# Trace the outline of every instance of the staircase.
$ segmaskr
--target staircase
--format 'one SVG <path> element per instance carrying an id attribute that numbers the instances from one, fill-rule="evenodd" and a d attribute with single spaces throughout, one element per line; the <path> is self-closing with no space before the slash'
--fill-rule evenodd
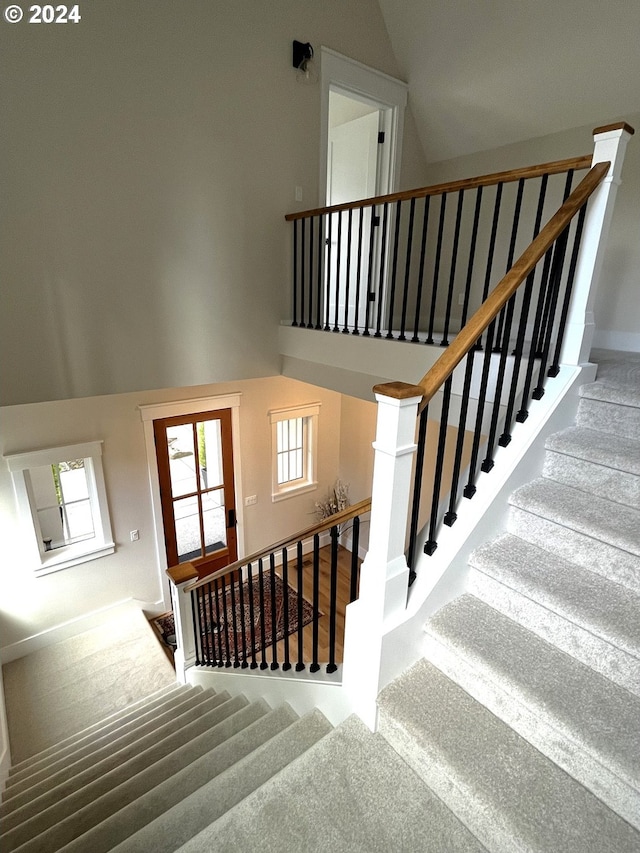
<path id="1" fill-rule="evenodd" d="M 473 553 L 466 593 L 440 610 L 425 627 L 424 659 L 380 694 L 381 734 L 490 851 L 534 850 L 626 853 L 640 850 L 640 478 L 640 360 L 630 365 L 603 361 L 596 382 L 583 387 L 575 426 L 548 438 L 543 476 L 513 493 L 506 533 Z"/>
<path id="2" fill-rule="evenodd" d="M 507 533 L 473 553 L 467 592 L 438 612 L 425 627 L 424 658 L 380 694 L 380 731 L 373 735 L 354 716 L 334 729 L 318 710 L 300 717 L 286 703 L 277 708 L 197 687 L 168 685 L 13 766 L 0 807 L 0 850 L 21 852 L 178 851 L 423 851 L 431 853 L 540 851 L 546 853 L 640 853 L 640 360 L 631 366 L 602 362 L 598 381 L 583 388 L 576 425 L 548 439 L 543 476 L 512 495 Z"/>

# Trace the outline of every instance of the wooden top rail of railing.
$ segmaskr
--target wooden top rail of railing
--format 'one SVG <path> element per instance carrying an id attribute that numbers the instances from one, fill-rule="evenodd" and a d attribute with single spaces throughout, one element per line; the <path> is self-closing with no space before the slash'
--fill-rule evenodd
<path id="1" fill-rule="evenodd" d="M 561 233 L 599 185 L 610 168 L 611 162 L 600 162 L 592 168 L 539 233 L 451 343 L 418 384 L 423 389 L 424 395 L 419 407 L 419 413 L 424 409 L 453 371 L 471 349 Z"/>
<path id="2" fill-rule="evenodd" d="M 291 221 L 308 218 L 315 216 L 382 204 L 408 200 L 485 186 L 512 182 L 525 179 L 589 168 L 592 161 L 592 154 L 572 158 L 459 180 L 416 189 L 397 192 L 362 200 L 287 214 L 284 220 Z"/>
<path id="3" fill-rule="evenodd" d="M 185 587 L 185 593 L 201 587 L 244 566 L 264 558 L 275 552 L 280 551 L 328 530 L 367 512 L 371 509 L 371 498 L 369 497 L 332 515 L 325 519 L 286 538 L 222 568 L 199 580 Z"/>

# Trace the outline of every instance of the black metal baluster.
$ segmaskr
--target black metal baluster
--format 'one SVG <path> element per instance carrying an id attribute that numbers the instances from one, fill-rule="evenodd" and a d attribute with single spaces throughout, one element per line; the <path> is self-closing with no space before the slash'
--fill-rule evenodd
<path id="1" fill-rule="evenodd" d="M 464 197 L 464 190 L 460 189 L 458 195 L 458 201 L 455 226 L 450 275 L 445 314 L 445 321 L 443 337 L 441 342 L 441 346 L 448 346 L 449 343 L 448 336 L 452 305 L 453 300 L 455 279 L 461 222 Z"/>
<path id="2" fill-rule="evenodd" d="M 470 460 L 468 481 L 463 491 L 464 496 L 470 500 L 476 492 L 475 480 L 480 441 L 482 434 L 482 424 L 491 363 L 491 353 L 495 324 L 495 319 L 488 326 L 481 381 L 477 403 L 477 410 L 471 456 Z"/>
<path id="3" fill-rule="evenodd" d="M 580 210 L 578 217 L 574 239 L 572 253 L 563 303 L 558 329 L 556 345 L 552 363 L 547 374 L 552 377 L 557 376 L 559 372 L 559 364 L 560 354 L 563 342 L 569 307 L 573 290 L 577 261 L 581 243 L 583 229 L 586 212 L 586 203 Z"/>
<path id="4" fill-rule="evenodd" d="M 480 216 L 482 200 L 482 186 L 477 188 L 476 202 L 475 206 L 471 240 L 465 287 L 463 307 L 460 324 L 460 330 L 466 324 L 470 300 L 475 257 Z"/>
<path id="5" fill-rule="evenodd" d="M 331 279 L 332 271 L 331 267 L 332 249 L 332 224 L 333 216 L 330 212 L 327 216 L 327 229 L 328 233 L 326 243 L 326 270 L 325 317 L 324 331 L 330 331 L 330 295 L 332 288 L 332 283 Z"/>
<path id="6" fill-rule="evenodd" d="M 514 353 L 512 378 L 510 391 L 504 423 L 504 430 L 499 439 L 499 445 L 505 447 L 510 443 L 512 424 L 524 345 L 526 331 L 535 276 L 535 268 L 527 277 L 524 289 Z M 541 223 L 548 180 L 548 175 L 543 175 L 542 178 L 532 240 L 538 235 Z"/>
<path id="7" fill-rule="evenodd" d="M 563 271 L 569 232 L 569 224 L 559 236 L 556 242 L 551 268 L 550 286 L 547 292 L 547 300 L 544 307 L 549 310 L 546 317 L 546 328 L 540 360 L 538 383 L 532 394 L 533 399 L 541 399 L 544 394 L 544 379 L 551 343 L 561 280 Z"/>
<path id="8" fill-rule="evenodd" d="M 415 550 L 418 528 L 425 457 L 427 428 L 428 422 L 428 404 L 419 415 L 419 425 L 415 467 L 411 516 L 408 555 L 408 565 L 410 570 L 409 585 L 413 583 L 416 577 L 415 568 Z"/>
<path id="9" fill-rule="evenodd" d="M 256 645 L 255 622 L 254 587 L 254 582 L 252 565 L 250 562 L 247 567 L 247 578 L 249 605 L 250 635 L 251 658 L 250 668 L 254 669 L 258 668 Z"/>
<path id="10" fill-rule="evenodd" d="M 297 570 L 298 578 L 297 601 L 298 623 L 297 637 L 298 655 L 298 659 L 295 668 L 297 672 L 305 670 L 304 656 L 303 635 L 303 624 L 304 620 L 303 605 L 303 574 L 304 570 L 303 559 L 303 544 L 300 540 L 297 544 Z"/>
<path id="11" fill-rule="evenodd" d="M 498 374 L 494 392 L 494 397 L 489 436 L 487 442 L 487 454 L 481 465 L 481 471 L 486 472 L 491 471 L 494 465 L 493 457 L 495 445 L 498 421 L 500 410 L 509 345 L 509 339 L 516 297 L 514 294 L 499 314 L 499 323 L 503 329 L 503 343 L 499 361 Z M 496 352 L 495 345 L 492 351 Z"/>
<path id="12" fill-rule="evenodd" d="M 242 652 L 241 663 L 242 668 L 248 668 L 247 653 L 246 622 L 245 595 L 245 585 L 242 574 L 242 570 L 241 567 L 238 571 L 238 586 L 240 613 L 241 633 L 241 648 Z"/>
<path id="13" fill-rule="evenodd" d="M 524 186 L 524 180 L 522 177 L 518 183 L 517 193 L 508 256 L 505 272 L 509 271 L 513 265 L 513 260 L 515 252 L 515 246 L 517 238 Z M 494 347 L 494 352 L 500 352 L 502 348 L 503 337 L 504 333 L 503 325 L 506 315 L 502 311 L 499 316 Z"/>
<path id="14" fill-rule="evenodd" d="M 289 640 L 290 636 L 289 603 L 288 563 L 288 553 L 286 547 L 282 551 L 282 569 L 283 591 L 283 617 L 284 639 L 284 659 L 282 667 L 283 671 L 287 671 L 291 669 Z"/>
<path id="15" fill-rule="evenodd" d="M 399 245 L 399 235 L 401 220 L 401 199 L 396 202 L 394 240 L 393 257 L 392 264 L 391 283 L 389 305 L 389 312 L 386 338 L 394 338 L 393 329 L 395 310 L 395 299 Z"/>
<path id="16" fill-rule="evenodd" d="M 293 317 L 292 322 L 292 326 L 298 326 L 297 315 L 297 307 L 298 301 L 297 297 L 298 285 L 297 273 L 298 269 L 298 221 L 297 219 L 293 221 L 293 306 L 292 311 Z"/>
<path id="17" fill-rule="evenodd" d="M 528 410 L 527 406 L 530 398 L 530 392 L 535 364 L 538 357 L 537 349 L 544 305 L 553 252 L 553 245 L 545 252 L 533 329 L 526 374 L 521 400 L 521 407 L 516 416 L 516 421 L 520 423 L 525 422 L 528 416 Z"/>
<path id="18" fill-rule="evenodd" d="M 203 645 L 203 657 L 206 653 L 206 663 L 209 665 L 215 663 L 215 652 L 213 634 L 213 627 L 214 623 L 213 612 L 213 604 L 211 590 L 211 581 L 204 587 L 202 587 L 202 602 L 204 610 L 205 625 L 209 630 L 205 630 L 206 646 L 206 652 Z"/>
<path id="19" fill-rule="evenodd" d="M 375 337 L 381 337 L 382 333 L 381 331 L 383 307 L 386 296 L 385 279 L 386 258 L 388 223 L 388 203 L 383 204 L 383 220 L 380 253 L 378 296 L 377 317 Z"/>
<path id="20" fill-rule="evenodd" d="M 226 583 L 224 575 L 221 580 L 221 584 L 222 604 L 224 612 L 223 624 L 224 638 L 224 651 L 225 653 L 224 666 L 228 668 L 232 666 L 229 631 L 228 607 Z M 221 630 L 219 624 L 219 630 Z"/>
<path id="21" fill-rule="evenodd" d="M 339 332 L 339 301 L 341 286 L 341 281 L 340 277 L 341 269 L 342 243 L 342 211 L 337 211 L 338 224 L 336 256 L 336 281 L 335 296 L 334 319 L 333 332 Z"/>
<path id="22" fill-rule="evenodd" d="M 437 547 L 437 542 L 435 538 L 440 500 L 440 494 L 447 438 L 448 416 L 452 383 L 452 376 L 448 377 L 444 384 L 441 417 L 436 458 L 429 530 L 429 537 L 424 547 L 424 553 L 431 557 Z"/>
<path id="23" fill-rule="evenodd" d="M 199 614 L 199 608 L 197 604 L 198 600 L 198 589 L 196 589 L 191 591 L 191 603 L 194 631 L 194 643 L 196 659 L 195 664 L 197 666 L 203 665 L 202 642 L 202 621 Z"/>
<path id="24" fill-rule="evenodd" d="M 352 240 L 352 216 L 353 210 L 350 208 L 348 212 L 347 241 L 346 273 L 345 290 L 345 297 L 344 320 L 342 332 L 349 335 L 349 304 L 350 290 L 351 268 Z"/>
<path id="25" fill-rule="evenodd" d="M 260 624 L 261 654 L 260 669 L 268 669 L 268 664 L 266 658 L 266 637 L 265 614 L 265 599 L 264 580 L 263 559 L 259 558 L 258 562 L 259 594 Z"/>
<path id="26" fill-rule="evenodd" d="M 363 336 L 369 336 L 370 332 L 370 325 L 369 321 L 370 317 L 370 306 L 371 302 L 370 297 L 373 292 L 375 237 L 375 230 L 379 220 L 376 214 L 376 208 L 374 204 L 371 209 L 371 216 L 369 228 L 369 260 L 367 276 L 367 289 L 365 303 L 365 320 Z"/>
<path id="27" fill-rule="evenodd" d="M 237 669 L 240 665 L 238 641 L 238 621 L 236 607 L 236 593 L 235 589 L 236 585 L 232 575 L 230 579 L 229 588 L 230 586 L 230 599 L 232 615 L 233 641 L 233 667 Z"/>
<path id="28" fill-rule="evenodd" d="M 400 333 L 399 340 L 406 341 L 405 333 L 408 302 L 412 247 L 415 212 L 415 205 L 416 199 L 412 198 L 410 204 L 410 211 L 408 231 L 404 281 L 402 307 Z"/>
<path id="29" fill-rule="evenodd" d="M 301 284 L 300 291 L 300 326 L 305 327 L 305 271 L 306 226 L 306 218 L 301 219 L 301 235 L 300 258 L 300 262 L 301 266 L 300 271 L 300 280 Z"/>
<path id="30" fill-rule="evenodd" d="M 313 283 L 314 261 L 314 216 L 310 217 L 309 226 L 310 231 L 309 236 L 309 287 L 308 310 L 308 315 L 307 328 L 313 328 Z"/>
<path id="31" fill-rule="evenodd" d="M 351 334 L 360 335 L 359 326 L 360 322 L 359 317 L 361 293 L 362 263 L 363 224 L 364 220 L 364 208 L 360 207 L 360 211 L 358 235 L 357 262 L 356 277 L 355 311 L 354 326 Z"/>
<path id="32" fill-rule="evenodd" d="M 492 226 L 486 265 L 484 286 L 483 287 L 482 302 L 486 301 L 489 292 L 493 263 L 500 213 L 503 188 L 503 183 L 498 183 L 496 190 L 496 196 L 492 221 Z M 482 337 L 476 345 L 480 349 L 482 345 Z"/>
<path id="33" fill-rule="evenodd" d="M 358 595 L 359 556 L 360 517 L 356 516 L 353 520 L 352 531 L 351 573 L 350 574 L 350 590 L 349 603 L 355 601 Z"/>
<path id="34" fill-rule="evenodd" d="M 316 320 L 315 329 L 319 330 L 322 329 L 322 295 L 324 290 L 323 285 L 323 267 L 324 253 L 323 249 L 324 229 L 324 216 L 321 214 L 318 221 L 317 272 L 316 307 Z"/>
<path id="35" fill-rule="evenodd" d="M 277 606 L 276 585 L 275 556 L 272 552 L 270 555 L 270 598 L 271 612 L 272 634 L 272 655 L 271 670 L 276 670 L 279 668 L 277 648 L 278 639 L 277 636 Z M 283 607 L 285 603 L 286 590 L 283 589 Z"/>
<path id="36" fill-rule="evenodd" d="M 447 195 L 444 192 L 441 196 L 440 216 L 439 219 L 437 243 L 433 279 L 428 331 L 426 343 L 430 345 L 434 344 L 434 339 L 433 337 L 438 285 L 441 259 Z"/>
<path id="37" fill-rule="evenodd" d="M 313 619 L 312 663 L 310 667 L 311 672 L 319 671 L 320 667 L 318 660 L 319 652 L 319 549 L 319 535 L 315 534 L 313 540 L 313 608 L 314 612 Z"/>
<path id="38" fill-rule="evenodd" d="M 457 519 L 456 506 L 457 508 L 459 478 L 466 431 L 466 422 L 470 397 L 470 390 L 473 372 L 474 351 L 473 347 L 467 355 L 460 414 L 456 444 L 449 505 L 448 511 L 445 515 L 443 520 L 446 525 L 452 526 Z"/>
<path id="39" fill-rule="evenodd" d="M 222 637 L 220 609 L 220 592 L 218 579 L 214 579 L 214 595 L 216 615 L 215 623 L 211 624 L 212 636 L 212 641 L 215 647 L 217 638 L 217 658 L 216 663 L 218 667 L 224 666 L 224 656 L 222 642 Z"/>
<path id="40" fill-rule="evenodd" d="M 331 559 L 330 594 L 329 648 L 329 661 L 325 671 L 328 673 L 333 673 L 338 669 L 335 661 L 336 651 L 336 628 L 337 606 L 337 581 L 338 559 L 338 525 L 331 528 L 330 535 L 331 547 L 330 545 Z"/>
<path id="41" fill-rule="evenodd" d="M 429 217 L 430 200 L 430 196 L 426 196 L 424 200 L 424 205 L 421 244 L 418 281 L 414 325 L 414 330 L 412 342 L 419 342 L 419 336 L 418 334 L 420 322 L 420 314 L 422 299 L 425 264 L 426 247 Z"/>

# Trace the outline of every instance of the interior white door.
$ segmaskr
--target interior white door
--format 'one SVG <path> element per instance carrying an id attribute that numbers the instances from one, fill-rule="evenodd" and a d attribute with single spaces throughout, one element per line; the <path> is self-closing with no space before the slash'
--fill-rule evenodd
<path id="1" fill-rule="evenodd" d="M 327 317 L 331 326 L 362 330 L 365 325 L 366 313 L 369 303 L 367 297 L 367 285 L 369 269 L 369 241 L 371 214 L 367 209 L 362 224 L 362 233 L 366 236 L 359 251 L 360 212 L 354 211 L 351 218 L 352 237 L 349 242 L 349 217 L 347 211 L 340 214 L 333 214 L 327 226 L 327 241 L 330 248 L 327 259 L 328 282 L 327 293 Z M 374 111 L 331 128 L 329 134 L 327 182 L 327 204 L 332 205 L 373 197 L 377 189 L 379 110 Z M 360 283 L 359 296 L 356 285 L 359 279 Z"/>

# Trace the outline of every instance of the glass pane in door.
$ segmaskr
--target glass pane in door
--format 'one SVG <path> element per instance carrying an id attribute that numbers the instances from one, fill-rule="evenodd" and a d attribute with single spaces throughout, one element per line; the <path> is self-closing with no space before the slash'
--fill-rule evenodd
<path id="1" fill-rule="evenodd" d="M 224 491 L 220 489 L 202 494 L 202 503 L 205 546 L 205 553 L 209 554 L 227 547 L 226 514 L 224 500 Z"/>
<path id="2" fill-rule="evenodd" d="M 202 555 L 198 501 L 198 497 L 195 495 L 190 497 L 177 500 L 173 503 L 174 520 L 178 558 L 178 562 L 186 562 L 197 558 Z"/>
<path id="3" fill-rule="evenodd" d="M 200 486 L 202 490 L 218 487 L 223 484 L 222 438 L 221 433 L 221 423 L 219 419 L 212 419 L 196 424 L 200 470 Z"/>
<path id="4" fill-rule="evenodd" d="M 179 497 L 187 494 L 191 494 L 197 491 L 196 467 L 197 461 L 194 444 L 193 424 L 182 424 L 165 428 L 168 450 L 172 497 Z"/>

